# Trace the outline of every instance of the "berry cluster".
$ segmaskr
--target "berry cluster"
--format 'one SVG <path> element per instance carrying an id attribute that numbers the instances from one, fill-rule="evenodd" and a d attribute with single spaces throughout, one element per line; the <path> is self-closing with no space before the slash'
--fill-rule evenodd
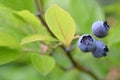
<path id="1" fill-rule="evenodd" d="M 99 40 L 95 40 L 95 38 L 94 38 L 89 34 L 85 34 L 81 36 L 78 41 L 78 45 L 81 50 L 81 51 L 86 52 L 92 52 L 92 55 L 97 58 L 104 57 L 102 56 L 107 56 L 107 54 L 105 54 L 109 51 L 108 47 L 104 44 L 105 43 Z M 92 31 L 96 37 L 101 38 L 105 37 L 108 33 L 109 28 L 110 28 L 108 24 L 107 25 L 107 21 L 97 21 L 93 23 L 92 26 Z"/>

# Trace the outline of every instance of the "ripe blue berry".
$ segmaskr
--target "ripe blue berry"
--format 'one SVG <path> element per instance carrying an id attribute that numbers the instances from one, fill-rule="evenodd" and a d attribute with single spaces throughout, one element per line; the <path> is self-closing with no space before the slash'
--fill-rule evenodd
<path id="1" fill-rule="evenodd" d="M 81 36 L 78 41 L 78 45 L 81 50 L 81 51 L 85 52 L 89 52 L 94 50 L 95 48 L 96 42 L 94 38 L 90 35 L 89 34 L 85 34 Z"/>
<path id="2" fill-rule="evenodd" d="M 107 25 L 107 21 L 97 21 L 93 23 L 92 26 L 92 31 L 94 34 L 95 35 L 100 38 L 101 38 L 105 37 L 108 33 L 109 28 L 110 28 L 108 24 Z"/>
<path id="3" fill-rule="evenodd" d="M 94 57 L 98 58 L 103 57 L 108 55 L 106 54 L 109 50 L 105 44 L 101 41 L 96 41 L 96 47 L 92 52 L 92 53 Z"/>

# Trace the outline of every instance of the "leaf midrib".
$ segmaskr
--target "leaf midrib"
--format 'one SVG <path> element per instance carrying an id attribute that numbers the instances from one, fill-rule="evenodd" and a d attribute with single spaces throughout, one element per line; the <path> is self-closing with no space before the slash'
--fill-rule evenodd
<path id="1" fill-rule="evenodd" d="M 57 19 L 56 10 L 55 8 L 55 16 L 58 23 L 58 28 L 59 26 L 60 31 L 64 38 L 67 45 L 68 45 L 66 36 L 65 35 L 63 31 L 62 30 L 61 25 L 58 18 Z"/>

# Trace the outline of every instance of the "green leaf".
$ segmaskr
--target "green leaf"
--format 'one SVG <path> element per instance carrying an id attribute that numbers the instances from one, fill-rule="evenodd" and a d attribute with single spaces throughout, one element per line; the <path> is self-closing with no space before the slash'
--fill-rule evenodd
<path id="1" fill-rule="evenodd" d="M 6 47 L 0 47 L 0 65 L 2 65 L 12 61 L 15 60 L 21 56 L 20 50 L 19 52 L 17 49 L 14 49 Z"/>
<path id="2" fill-rule="evenodd" d="M 14 11 L 13 13 L 18 17 L 22 19 L 33 27 L 36 32 L 40 32 L 41 29 L 39 28 L 42 27 L 40 21 L 39 20 L 34 14 L 27 10 L 22 10 L 24 11 Z"/>
<path id="3" fill-rule="evenodd" d="M 0 32 L 0 46 L 15 47 L 18 47 L 20 45 L 18 40 L 14 37 L 9 34 L 2 32 Z"/>
<path id="4" fill-rule="evenodd" d="M 48 25 L 50 29 L 53 33 L 64 45 L 69 46 L 70 46 L 70 44 L 74 36 L 75 32 L 75 25 L 74 21 L 69 13 L 68 13 L 61 8 L 56 5 L 52 5 L 46 12 L 45 14 L 45 18 Z"/>
<path id="5" fill-rule="evenodd" d="M 32 34 L 34 35 L 30 35 L 22 39 L 21 44 L 22 45 L 33 42 L 38 41 L 58 41 L 56 39 L 50 36 L 46 35 Z"/>
<path id="6" fill-rule="evenodd" d="M 50 35 L 46 28 L 44 27 L 46 26 L 41 25 L 40 21 L 34 14 L 27 10 L 22 10 L 24 11 L 15 11 L 13 12 L 15 16 L 25 22 L 29 25 L 33 27 L 30 27 L 30 30 L 31 28 L 34 33 L 38 33 L 43 34 Z"/>
<path id="7" fill-rule="evenodd" d="M 23 37 L 27 34 L 31 33 L 31 28 L 30 30 L 29 25 L 26 24 L 26 23 L 14 16 L 11 9 L 4 7 L 0 7 L 0 32 L 3 32 L 8 33 L 8 34 L 13 36 L 19 40 L 21 40 L 22 36 Z"/>
<path id="8" fill-rule="evenodd" d="M 32 62 L 35 67 L 41 74 L 45 76 L 54 68 L 55 64 L 55 62 L 53 58 L 49 56 L 45 55 L 32 54 L 34 55 L 31 56 Z"/>
<path id="9" fill-rule="evenodd" d="M 68 11 L 68 9 L 70 6 L 70 1 L 72 0 L 64 0 L 63 2 L 60 0 L 44 0 L 44 8 L 45 10 L 53 4 L 57 4 L 58 5 L 64 9 Z"/>
<path id="10" fill-rule="evenodd" d="M 0 3 L 6 6 L 7 7 L 11 8 L 11 9 L 19 11 L 22 10 L 28 10 L 32 12 L 35 12 L 36 10 L 36 8 L 34 7 L 36 7 L 34 3 L 34 0 L 19 0 L 21 1 L 15 0 L 0 0 Z M 14 4 L 14 5 L 13 6 L 13 4 Z"/>

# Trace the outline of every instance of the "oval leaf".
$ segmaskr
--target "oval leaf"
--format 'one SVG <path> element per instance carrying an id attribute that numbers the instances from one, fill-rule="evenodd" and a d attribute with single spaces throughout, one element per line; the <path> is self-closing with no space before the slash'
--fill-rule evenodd
<path id="1" fill-rule="evenodd" d="M 32 62 L 33 64 L 38 71 L 44 76 L 45 76 L 54 68 L 55 64 L 55 62 L 53 58 L 49 56 L 45 55 L 32 54 L 34 55 L 31 56 Z"/>
<path id="2" fill-rule="evenodd" d="M 32 25 L 32 26 L 36 32 L 40 32 L 41 29 L 39 28 L 42 27 L 40 21 L 39 20 L 34 14 L 27 10 L 22 10 L 24 11 L 14 11 L 13 13 L 18 17 L 22 19 L 29 24 Z"/>
<path id="3" fill-rule="evenodd" d="M 19 45 L 19 41 L 14 37 L 6 33 L 2 32 L 0 32 L 0 46 L 15 47 L 18 47 Z"/>
<path id="4" fill-rule="evenodd" d="M 48 25 L 50 29 L 53 33 L 64 45 L 69 46 L 74 36 L 75 32 L 75 24 L 70 14 L 65 11 L 61 8 L 56 5 L 52 5 L 46 12 L 45 14 L 45 18 Z"/>
<path id="5" fill-rule="evenodd" d="M 26 10 L 24 9 L 31 11 L 32 12 L 36 12 L 34 1 L 35 0 L 23 0 L 17 1 L 19 0 L 0 0 L 0 4 L 2 4 L 9 8 L 13 10 L 19 11 L 22 10 Z M 14 5 L 13 6 L 13 4 L 14 4 Z"/>
<path id="6" fill-rule="evenodd" d="M 0 65 L 2 65 L 12 61 L 15 60 L 21 56 L 20 50 L 19 52 L 18 50 L 5 47 L 0 47 Z"/>
<path id="7" fill-rule="evenodd" d="M 36 34 L 32 34 L 34 35 L 30 35 L 22 39 L 21 44 L 22 45 L 36 41 L 58 41 L 56 39 L 50 36 L 42 35 Z"/>

